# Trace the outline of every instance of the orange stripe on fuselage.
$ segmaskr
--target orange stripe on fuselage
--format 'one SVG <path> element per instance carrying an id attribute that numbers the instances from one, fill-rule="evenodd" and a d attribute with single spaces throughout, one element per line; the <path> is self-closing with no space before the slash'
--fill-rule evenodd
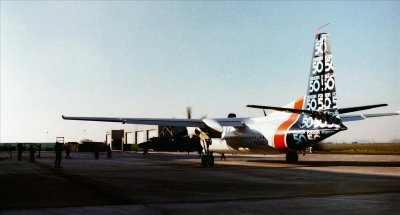
<path id="1" fill-rule="evenodd" d="M 274 135 L 274 145 L 276 149 L 286 151 L 287 147 L 286 143 L 285 142 L 286 133 L 290 128 L 296 121 L 299 116 L 299 114 L 292 113 L 289 118 L 289 119 L 282 123 L 277 129 Z M 304 97 L 295 101 L 294 108 L 295 109 L 302 109 L 303 107 Z"/>

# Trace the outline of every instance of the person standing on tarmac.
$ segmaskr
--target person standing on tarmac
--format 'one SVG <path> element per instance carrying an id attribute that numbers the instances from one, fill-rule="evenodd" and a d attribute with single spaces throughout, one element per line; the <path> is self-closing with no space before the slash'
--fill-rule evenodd
<path id="1" fill-rule="evenodd" d="M 63 145 L 60 143 L 56 143 L 55 146 L 54 150 L 55 150 L 56 157 L 55 160 L 55 164 L 54 168 L 63 168 L 61 167 L 62 151 Z"/>
<path id="2" fill-rule="evenodd" d="M 8 146 L 9 156 L 9 158 L 12 159 L 12 148 L 10 143 Z"/>
<path id="3" fill-rule="evenodd" d="M 99 157 L 99 150 L 97 144 L 92 145 L 94 146 L 94 150 L 92 151 L 94 151 L 95 159 L 98 159 Z"/>
<path id="4" fill-rule="evenodd" d="M 36 149 L 34 148 L 32 144 L 31 144 L 29 149 L 30 155 L 30 160 L 31 162 L 35 162 L 35 156 L 34 156 Z"/>
<path id="5" fill-rule="evenodd" d="M 18 155 L 17 153 L 18 156 L 17 157 L 18 161 L 21 161 L 22 157 L 22 145 L 23 144 L 19 143 L 17 145 L 17 149 Z"/>
<path id="6" fill-rule="evenodd" d="M 41 144 L 39 144 L 38 147 L 38 154 L 37 158 L 40 158 L 41 150 Z"/>
<path id="7" fill-rule="evenodd" d="M 66 153 L 66 157 L 64 158 L 69 159 L 70 159 L 70 154 L 71 148 L 70 147 L 70 143 L 66 143 L 65 148 Z"/>
<path id="8" fill-rule="evenodd" d="M 107 147 L 107 158 L 110 159 L 112 154 L 112 152 L 110 144 L 108 144 Z"/>

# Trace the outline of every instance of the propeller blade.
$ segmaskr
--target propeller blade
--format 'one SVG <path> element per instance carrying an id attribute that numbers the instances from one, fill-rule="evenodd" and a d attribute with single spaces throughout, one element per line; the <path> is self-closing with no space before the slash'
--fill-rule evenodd
<path id="1" fill-rule="evenodd" d="M 187 118 L 190 119 L 191 119 L 191 114 L 192 116 L 191 112 L 191 108 L 189 105 L 187 108 Z"/>

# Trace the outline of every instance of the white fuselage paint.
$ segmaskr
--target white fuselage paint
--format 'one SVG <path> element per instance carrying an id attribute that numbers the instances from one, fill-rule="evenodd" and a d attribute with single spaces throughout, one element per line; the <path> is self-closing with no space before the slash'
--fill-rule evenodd
<path id="1" fill-rule="evenodd" d="M 265 117 L 249 118 L 244 122 L 246 126 L 238 128 L 232 127 L 223 127 L 223 131 L 220 138 L 212 138 L 212 143 L 209 147 L 210 152 L 220 153 L 239 154 L 247 153 L 250 154 L 270 154 L 283 153 L 275 149 L 274 144 L 274 136 L 276 131 L 280 124 L 287 120 L 290 116 L 290 114 L 282 112 L 275 112 Z"/>

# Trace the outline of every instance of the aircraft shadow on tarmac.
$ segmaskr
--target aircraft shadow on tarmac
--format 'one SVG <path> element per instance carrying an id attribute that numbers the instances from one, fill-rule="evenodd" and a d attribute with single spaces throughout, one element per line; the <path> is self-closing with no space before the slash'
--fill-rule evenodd
<path id="1" fill-rule="evenodd" d="M 363 167 L 400 167 L 400 162 L 391 162 L 361 161 L 298 161 L 297 165 L 313 167 L 323 167 L 342 166 Z M 287 164 L 287 162 L 283 160 L 249 160 L 246 162 L 253 162 L 268 163 L 283 164 Z"/>

